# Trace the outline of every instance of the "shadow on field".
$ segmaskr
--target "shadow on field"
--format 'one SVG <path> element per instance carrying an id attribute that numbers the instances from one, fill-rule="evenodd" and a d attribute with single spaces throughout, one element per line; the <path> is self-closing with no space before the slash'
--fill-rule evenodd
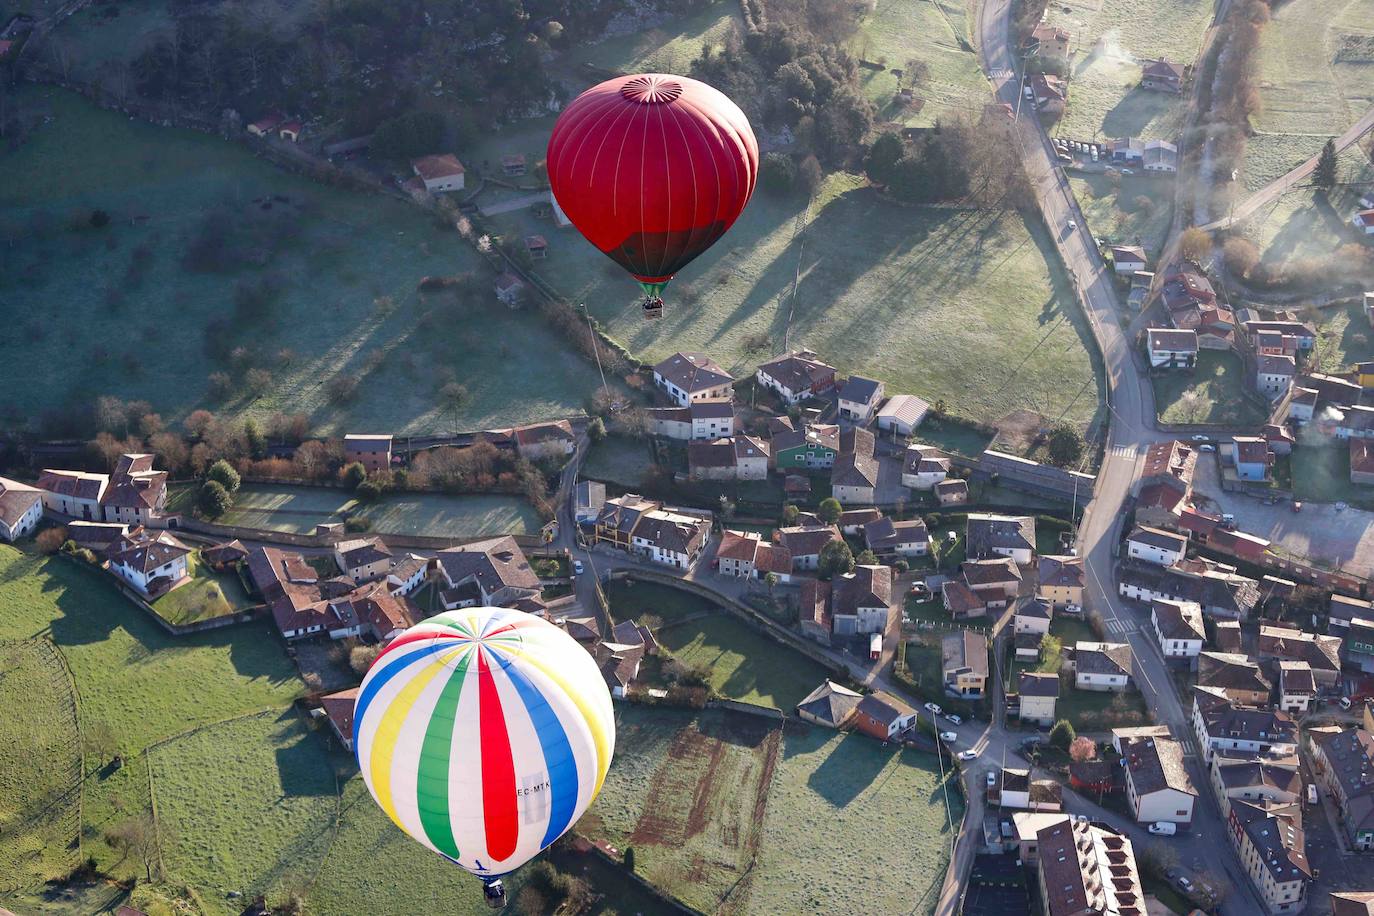
<path id="1" fill-rule="evenodd" d="M 870 737 L 856 733 L 849 733 L 808 779 L 808 785 L 816 792 L 837 807 L 846 806 L 868 788 L 890 760 L 891 752 L 882 748 Z"/>
<path id="2" fill-rule="evenodd" d="M 1143 89 L 1136 85 L 1104 115 L 1101 135 L 1107 137 L 1125 137 L 1138 135 L 1177 98 L 1173 95 Z"/>
<path id="3" fill-rule="evenodd" d="M 335 787 L 331 768 L 327 765 L 328 751 L 322 746 L 319 738 L 303 727 L 299 718 L 293 710 L 286 710 L 275 720 L 280 728 L 278 740 L 284 743 L 275 750 L 275 758 L 284 797 L 335 795 Z"/>

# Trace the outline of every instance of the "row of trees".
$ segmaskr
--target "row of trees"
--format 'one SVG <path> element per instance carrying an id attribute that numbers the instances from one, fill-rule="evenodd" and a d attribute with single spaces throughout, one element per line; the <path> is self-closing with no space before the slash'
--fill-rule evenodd
<path id="1" fill-rule="evenodd" d="M 912 204 L 967 199 L 982 206 L 1023 207 L 1033 203 L 1033 194 L 1006 119 L 992 113 L 977 119 L 958 117 L 940 120 L 932 130 L 922 132 L 910 141 L 893 132 L 881 133 L 870 146 L 863 164 L 868 177 L 897 199 Z"/>

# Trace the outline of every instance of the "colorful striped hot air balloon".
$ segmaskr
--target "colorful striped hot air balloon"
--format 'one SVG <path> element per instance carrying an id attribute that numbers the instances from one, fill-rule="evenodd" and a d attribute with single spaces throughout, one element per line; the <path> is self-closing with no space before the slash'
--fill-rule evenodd
<path id="1" fill-rule="evenodd" d="M 585 811 L 601 788 L 614 748 L 614 719 L 609 691 L 591 655 L 558 627 L 541 618 L 508 608 L 474 608 L 438 614 L 395 638 L 373 663 L 359 690 L 354 719 L 354 748 L 363 777 L 376 802 L 405 834 L 485 880 L 489 899 L 502 892 L 496 879 L 528 861 L 560 837 Z"/>

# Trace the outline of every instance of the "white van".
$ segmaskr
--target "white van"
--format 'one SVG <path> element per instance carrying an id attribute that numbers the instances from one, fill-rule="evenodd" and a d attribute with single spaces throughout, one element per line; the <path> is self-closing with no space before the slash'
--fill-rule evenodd
<path id="1" fill-rule="evenodd" d="M 1313 783 L 1309 783 L 1307 786 L 1307 803 L 1310 805 L 1314 805 L 1318 803 L 1318 791 L 1317 786 Z"/>
<path id="2" fill-rule="evenodd" d="M 1343 696 L 1339 701 L 1339 705 L 1342 710 L 1348 710 L 1352 707 L 1352 702 L 1351 698 L 1347 696 Z"/>
<path id="3" fill-rule="evenodd" d="M 1156 835 L 1169 836 L 1175 835 L 1177 831 L 1177 825 L 1172 822 L 1159 821 L 1151 824 L 1148 829 L 1149 833 Z"/>

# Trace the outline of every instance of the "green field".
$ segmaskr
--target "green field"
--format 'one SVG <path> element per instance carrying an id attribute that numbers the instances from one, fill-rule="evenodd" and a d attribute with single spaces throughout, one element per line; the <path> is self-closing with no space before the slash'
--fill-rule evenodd
<path id="1" fill-rule="evenodd" d="M 1162 421 L 1174 423 L 1219 423 L 1244 425 L 1263 422 L 1265 413 L 1253 399 L 1244 394 L 1250 384 L 1243 376 L 1240 358 L 1230 351 L 1202 350 L 1194 371 L 1175 370 L 1154 376 L 1153 381 L 1157 413 Z"/>
<path id="2" fill-rule="evenodd" d="M 1314 359 L 1320 371 L 1331 373 L 1350 369 L 1354 364 L 1374 359 L 1374 332 L 1364 314 L 1362 305 L 1357 301 L 1342 306 L 1321 309 L 1317 323 L 1318 338 L 1314 353 Z"/>
<path id="3" fill-rule="evenodd" d="M 218 572 L 203 561 L 198 550 L 187 557 L 189 581 L 152 602 L 152 607 L 163 619 L 175 625 L 182 625 L 228 615 L 251 607 L 253 603 L 237 573 L 231 570 Z"/>
<path id="4" fill-rule="evenodd" d="M 831 673 L 827 668 L 762 633 L 701 597 L 657 583 L 615 581 L 605 589 L 615 621 L 635 619 L 651 628 L 661 647 L 688 666 L 704 665 L 710 669 L 710 687 L 714 693 L 732 699 L 790 710 Z"/>
<path id="5" fill-rule="evenodd" d="M 626 73 L 651 72 L 685 74 L 706 45 L 721 46 L 732 33 L 742 36 L 744 28 L 739 5 L 731 0 L 717 0 L 689 16 L 675 17 L 649 29 L 611 37 L 596 43 L 573 48 L 559 57 L 558 66 L 571 72 L 585 64 L 602 69 Z"/>
<path id="6" fill-rule="evenodd" d="M 1374 487 L 1354 484 L 1350 478 L 1350 463 L 1348 447 L 1345 442 L 1337 441 L 1323 445 L 1298 445 L 1289 457 L 1293 495 L 1298 500 L 1327 503 L 1342 502 L 1363 508 L 1374 508 Z"/>
<path id="7" fill-rule="evenodd" d="M 308 534 L 319 524 L 342 521 L 344 511 L 371 519 L 374 534 L 410 534 L 453 537 L 537 533 L 542 523 L 537 511 L 522 497 L 502 494 L 478 494 L 454 496 L 438 493 L 389 493 L 375 504 L 359 504 L 348 491 L 337 488 L 245 483 L 235 494 L 235 507 L 216 520 L 224 524 Z M 194 495 L 195 485 L 173 487 L 168 499 L 170 504 L 183 505 Z"/>
<path id="8" fill-rule="evenodd" d="M 583 301 L 608 332 L 644 360 L 654 361 L 681 349 L 703 350 L 735 374 L 743 376 L 786 345 L 811 347 L 844 371 L 859 371 L 885 381 L 890 393 L 912 392 L 932 402 L 943 398 L 950 412 L 988 422 L 1023 407 L 1084 422 L 1098 409 L 1086 329 L 1054 259 L 1049 238 L 1015 212 L 898 206 L 883 201 L 856 176 L 835 174 L 808 208 L 802 199 L 757 194 L 731 232 L 668 287 L 665 316 L 649 323 L 641 317 L 635 285 L 571 231 L 550 237 L 550 253 L 538 271 L 570 300 Z M 533 216 L 521 211 L 491 219 L 503 234 L 520 237 L 541 229 Z"/>
<path id="9" fill-rule="evenodd" d="M 879 120 L 914 127 L 932 126 L 937 119 L 955 114 L 977 114 L 990 99 L 988 86 L 969 42 L 967 20 L 970 14 L 964 5 L 946 0 L 877 0 L 860 19 L 857 31 L 849 43 L 852 54 L 869 63 L 860 70 L 865 92 L 877 108 Z M 924 103 L 904 110 L 893 103 L 900 83 L 892 70 L 904 70 L 913 59 L 923 62 L 929 70 L 927 78 L 913 87 L 913 95 Z M 911 88 L 909 79 L 900 84 Z"/>
<path id="10" fill-rule="evenodd" d="M 82 762 L 76 700 L 71 683 L 54 647 L 42 638 L 0 640 L 0 707 L 6 711 L 0 717 L 0 890 L 36 885 L 67 872 L 78 859 L 70 846 L 80 831 L 80 782 Z"/>
<path id="11" fill-rule="evenodd" d="M 1265 262 L 1278 263 L 1295 259 L 1324 257 L 1358 236 L 1348 220 L 1358 207 L 1358 198 L 1374 186 L 1374 165 L 1358 145 L 1343 152 L 1338 159 L 1338 186 L 1324 197 L 1307 188 L 1300 187 L 1285 194 L 1269 205 L 1252 214 L 1242 227 L 1247 236 L 1259 245 Z M 1310 154 L 1301 149 L 1290 150 L 1282 137 L 1258 136 L 1251 139 L 1247 156 L 1247 186 L 1257 187 L 1289 170 Z M 1263 153 L 1268 157 L 1255 172 L 1255 157 Z"/>
<path id="12" fill-rule="evenodd" d="M 1061 136 L 1078 139 L 1107 139 L 1125 136 L 1166 139 L 1175 142 L 1180 133 L 1186 109 L 1185 97 L 1139 89 L 1141 62 L 1163 56 L 1178 64 L 1192 65 L 1213 14 L 1213 4 L 1204 0 L 1100 0 L 1094 4 L 1049 5 L 1046 23 L 1065 28 L 1071 33 L 1071 72 L 1067 113 L 1054 131 Z"/>
<path id="13" fill-rule="evenodd" d="M 580 468 L 580 476 L 628 488 L 637 488 L 652 464 L 652 456 L 648 441 L 621 435 L 611 435 L 591 446 Z"/>
<path id="14" fill-rule="evenodd" d="M 9 104 L 26 118 L 51 117 L 23 142 L 0 153 L 0 170 L 7 178 L 0 195 L 0 298 L 15 315 L 39 315 L 53 302 L 63 302 L 63 330 L 30 318 L 0 345 L 13 422 L 87 404 L 102 393 L 147 400 L 170 422 L 201 406 L 229 415 L 303 411 L 325 432 L 364 427 L 399 432 L 505 425 L 577 412 L 598 383 L 595 366 L 575 355 L 532 314 L 513 312 L 483 294 L 480 304 L 458 306 L 450 293 L 423 298 L 415 289 L 420 277 L 474 271 L 485 286 L 490 272 L 467 246 L 412 206 L 380 196 L 335 190 L 286 173 L 217 137 L 155 126 L 103 111 L 61 90 L 23 86 Z M 235 394 L 224 404 L 209 399 L 208 375 L 231 367 L 205 358 L 206 326 L 217 318 L 228 323 L 208 336 L 217 345 L 246 347 L 245 358 L 272 374 L 263 395 Z M 252 320 L 252 333 L 230 321 L 238 288 L 257 289 L 257 283 L 274 292 L 265 317 Z M 469 390 L 458 416 L 439 414 L 436 379 L 448 371 Z M 185 263 L 189 251 L 233 250 L 227 264 L 196 272 Z M 335 404 L 327 388 L 336 375 L 358 379 L 354 401 Z M 94 207 L 108 211 L 112 221 L 101 230 L 84 223 Z M 217 226 L 228 234 L 225 246 L 204 246 Z M 274 195 L 270 211 L 255 202 Z"/>
<path id="15" fill-rule="evenodd" d="M 823 913 L 928 913 L 932 910 L 945 874 L 951 845 L 963 815 L 963 800 L 953 779 L 945 792 L 936 757 L 911 750 L 895 750 L 858 734 L 843 735 L 821 728 L 795 732 L 789 726 L 768 803 L 758 861 L 739 912 L 764 912 L 785 900 L 789 911 Z"/>
<path id="16" fill-rule="evenodd" d="M 1141 244 L 1151 256 L 1157 255 L 1166 239 L 1171 224 L 1174 182 L 1172 178 L 1138 175 L 1121 177 L 1114 181 L 1104 175 L 1082 174 L 1069 179 L 1072 189 L 1093 235 L 1109 243 L 1120 244 Z"/>

